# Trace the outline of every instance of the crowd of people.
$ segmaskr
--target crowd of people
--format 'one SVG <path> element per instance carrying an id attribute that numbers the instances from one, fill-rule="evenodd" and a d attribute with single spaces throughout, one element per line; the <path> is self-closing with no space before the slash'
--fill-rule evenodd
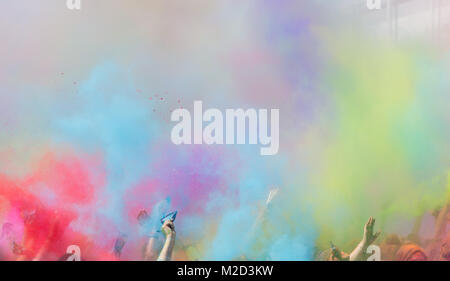
<path id="1" fill-rule="evenodd" d="M 372 260 L 395 261 L 450 261 L 450 199 L 445 204 L 434 211 L 434 233 L 432 238 L 423 238 L 418 234 L 423 220 L 423 216 L 418 217 L 410 234 L 405 237 L 396 234 L 392 234 L 375 231 L 375 219 L 370 217 L 362 230 L 362 239 L 357 244 L 352 251 L 348 253 L 331 243 L 329 248 L 324 249 L 316 248 L 314 259 L 318 261 L 363 261 Z M 174 217 L 166 216 L 158 222 L 161 227 L 153 228 L 145 234 L 146 239 L 142 246 L 142 259 L 148 261 L 168 261 L 172 260 L 176 238 L 175 223 L 176 211 Z M 28 257 L 24 254 L 26 250 L 23 245 L 18 244 L 10 235 L 13 226 L 7 222 L 3 222 L 0 239 L 8 241 L 11 250 L 17 260 L 42 260 L 49 245 L 53 241 L 48 240 L 32 258 Z M 264 206 L 247 235 L 253 239 L 258 233 L 257 229 L 264 223 L 278 189 L 272 189 Z M 122 252 L 127 245 L 127 235 L 120 235 L 114 240 L 113 255 L 120 261 Z M 151 218 L 145 210 L 141 210 L 136 218 L 138 223 L 143 230 Z M 75 260 L 81 260 L 73 258 L 77 250 L 71 250 L 59 257 L 58 261 Z M 368 250 L 370 246 L 375 246 L 379 252 L 377 257 L 373 258 L 373 250 Z M 234 260 L 254 260 L 245 255 L 237 257 Z M 265 257 L 264 260 L 270 260 L 270 257 Z"/>
<path id="2" fill-rule="evenodd" d="M 419 230 L 424 216 L 418 217 L 410 234 L 405 237 L 392 233 L 383 235 L 381 240 L 381 232 L 374 232 L 375 219 L 371 217 L 364 226 L 363 231 L 363 237 L 351 253 L 347 253 L 332 245 L 331 248 L 318 253 L 315 260 L 342 261 L 367 261 L 374 252 L 368 250 L 369 246 L 376 245 L 379 250 L 379 260 L 386 261 L 450 261 L 450 205 L 448 199 L 446 204 L 442 207 L 434 211 L 433 215 L 435 219 L 434 232 L 433 237 L 425 239 L 419 235 Z"/>

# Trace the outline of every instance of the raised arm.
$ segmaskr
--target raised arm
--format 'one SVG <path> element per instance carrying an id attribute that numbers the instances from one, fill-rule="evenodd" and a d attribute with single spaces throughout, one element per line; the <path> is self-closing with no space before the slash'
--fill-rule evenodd
<path id="1" fill-rule="evenodd" d="M 271 189 L 264 205 L 257 215 L 256 219 L 251 228 L 248 234 L 248 238 L 253 238 L 253 236 L 257 231 L 258 227 L 259 228 L 266 218 L 267 214 L 268 211 L 274 198 L 275 198 L 279 191 L 279 188 L 273 188 L 275 189 Z"/>
<path id="2" fill-rule="evenodd" d="M 156 238 L 153 236 L 149 238 L 145 247 L 144 258 L 145 261 L 154 261 L 156 258 L 155 250 Z"/>
<path id="3" fill-rule="evenodd" d="M 172 256 L 173 249 L 174 247 L 176 234 L 174 224 L 172 221 L 168 220 L 166 221 L 165 221 L 162 227 L 162 231 L 166 237 L 165 243 L 157 260 L 160 261 L 170 261 Z"/>
<path id="4" fill-rule="evenodd" d="M 446 201 L 444 205 L 440 211 L 436 219 L 435 227 L 435 231 L 434 238 L 437 239 L 441 238 L 441 237 L 444 233 L 447 225 L 449 208 L 450 202 L 450 195 L 447 195 L 447 197 Z"/>
<path id="5" fill-rule="evenodd" d="M 366 252 L 368 247 L 377 239 L 380 233 L 381 232 L 378 232 L 374 234 L 373 231 L 375 220 L 373 217 L 370 217 L 367 223 L 365 224 L 364 229 L 363 239 L 361 241 L 357 246 L 352 252 L 350 255 L 350 261 L 358 261 L 362 260 Z"/>

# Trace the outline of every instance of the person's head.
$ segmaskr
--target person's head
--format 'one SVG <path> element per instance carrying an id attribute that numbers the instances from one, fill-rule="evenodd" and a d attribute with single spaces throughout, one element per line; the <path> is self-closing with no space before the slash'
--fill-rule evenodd
<path id="1" fill-rule="evenodd" d="M 399 261 L 427 261 L 427 256 L 422 248 L 415 244 L 410 243 L 404 245 L 400 247 L 396 254 L 396 260 Z"/>
<path id="2" fill-rule="evenodd" d="M 388 234 L 380 245 L 381 252 L 381 256 L 382 260 L 391 261 L 395 260 L 396 258 L 396 254 L 398 250 L 401 246 L 401 241 L 397 234 Z"/>
<path id="3" fill-rule="evenodd" d="M 421 241 L 419 235 L 413 233 L 409 234 L 406 238 L 406 242 L 407 240 L 409 243 L 418 244 L 416 245 L 421 245 Z"/>
<path id="4" fill-rule="evenodd" d="M 384 240 L 384 243 L 392 245 L 401 245 L 401 241 L 400 237 L 396 234 L 390 234 L 386 236 Z"/>

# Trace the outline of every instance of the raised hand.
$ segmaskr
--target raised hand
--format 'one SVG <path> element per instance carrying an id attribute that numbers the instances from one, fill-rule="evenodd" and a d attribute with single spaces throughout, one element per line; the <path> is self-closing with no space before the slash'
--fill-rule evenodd
<path id="1" fill-rule="evenodd" d="M 268 197 L 266 201 L 266 205 L 270 205 L 270 204 L 275 196 L 276 196 L 279 190 L 279 188 L 275 188 L 271 190 L 270 191 Z"/>
<path id="2" fill-rule="evenodd" d="M 167 236 L 175 234 L 175 227 L 173 221 L 169 220 L 166 220 L 162 226 L 162 232 Z"/>
<path id="3" fill-rule="evenodd" d="M 168 220 L 163 223 L 162 230 L 166 237 L 166 240 L 163 247 L 157 260 L 160 261 L 167 261 L 171 260 L 172 252 L 174 247 L 175 241 L 175 236 L 176 236 L 174 224 L 172 220 Z"/>
<path id="4" fill-rule="evenodd" d="M 374 234 L 373 228 L 374 230 L 375 219 L 372 217 L 371 216 L 365 225 L 364 228 L 363 242 L 366 246 L 370 245 L 377 239 L 380 234 L 380 232 L 379 231 L 375 233 Z"/>

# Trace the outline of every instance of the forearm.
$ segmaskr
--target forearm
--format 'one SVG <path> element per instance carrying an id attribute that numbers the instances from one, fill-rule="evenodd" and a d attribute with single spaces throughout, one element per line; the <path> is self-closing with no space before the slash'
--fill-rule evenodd
<path id="1" fill-rule="evenodd" d="M 423 214 L 420 215 L 416 217 L 414 225 L 412 230 L 411 233 L 417 235 L 419 234 L 422 223 L 423 218 Z"/>
<path id="2" fill-rule="evenodd" d="M 350 256 L 349 260 L 352 261 L 359 261 L 363 260 L 363 258 L 368 246 L 364 241 L 361 241 L 351 253 Z"/>
<path id="3" fill-rule="evenodd" d="M 171 260 L 172 252 L 174 247 L 175 241 L 175 234 L 174 232 L 168 235 L 167 234 L 166 240 L 159 256 L 157 260 L 160 261 L 169 261 Z"/>
<path id="4" fill-rule="evenodd" d="M 439 239 L 442 234 L 444 233 L 446 225 L 447 219 L 447 215 L 449 208 L 449 204 L 448 199 L 445 205 L 444 205 L 436 219 L 435 230 L 435 239 Z"/>
<path id="5" fill-rule="evenodd" d="M 155 239 L 154 237 L 150 237 L 145 247 L 144 260 L 147 261 L 151 261 L 155 259 L 156 257 L 156 255 L 154 253 L 154 249 Z"/>
<path id="6" fill-rule="evenodd" d="M 259 212 L 250 230 L 247 235 L 247 239 L 250 240 L 252 240 L 257 232 L 260 230 L 263 224 L 266 219 L 266 217 L 268 210 L 267 206 L 264 206 Z"/>

